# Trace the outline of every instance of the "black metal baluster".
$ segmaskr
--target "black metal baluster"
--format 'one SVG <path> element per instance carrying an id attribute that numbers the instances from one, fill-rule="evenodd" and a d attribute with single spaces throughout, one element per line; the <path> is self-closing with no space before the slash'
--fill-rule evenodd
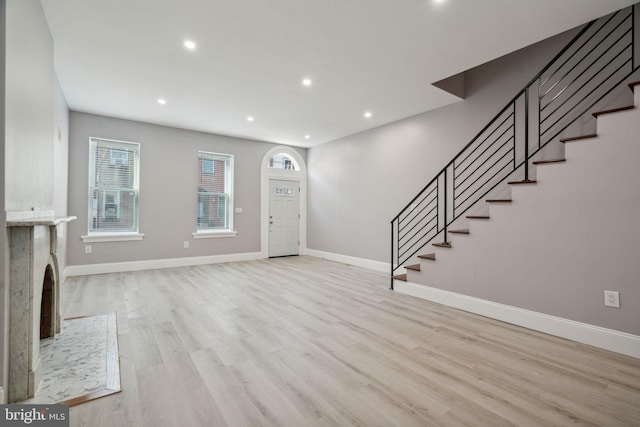
<path id="1" fill-rule="evenodd" d="M 440 231 L 440 210 L 439 212 L 440 204 L 439 202 L 440 198 L 440 190 L 439 177 L 436 181 L 436 233 Z"/>
<path id="2" fill-rule="evenodd" d="M 394 275 L 395 271 L 394 264 L 395 255 L 394 250 L 394 219 L 392 222 L 391 220 L 391 271 L 390 286 L 390 290 L 394 291 Z"/>
<path id="3" fill-rule="evenodd" d="M 525 145 L 525 154 L 524 159 L 525 157 L 524 169 L 525 173 L 524 178 L 525 181 L 529 180 L 529 92 L 528 88 L 525 88 L 525 139 L 524 137 Z M 515 138 L 514 136 L 514 152 L 515 150 Z M 514 105 L 514 112 L 515 110 L 515 103 Z"/>
<path id="4" fill-rule="evenodd" d="M 631 12 L 632 16 L 632 24 L 631 22 L 632 30 L 632 49 L 631 53 L 632 57 L 632 69 L 635 69 L 635 17 L 636 19 L 635 13 L 636 5 L 633 5 L 632 8 Z"/>
<path id="5" fill-rule="evenodd" d="M 540 134 L 541 126 L 541 107 L 540 109 L 541 103 L 540 97 L 541 79 L 541 75 L 537 80 L 537 87 L 538 95 L 536 103 L 537 101 L 537 108 L 538 124 L 537 129 L 538 149 L 542 148 L 541 147 L 541 138 Z"/>
<path id="6" fill-rule="evenodd" d="M 444 241 L 445 245 L 448 242 L 447 237 L 447 202 L 448 194 L 447 173 L 447 168 L 445 168 L 444 173 L 444 209 L 443 213 L 444 233 Z"/>

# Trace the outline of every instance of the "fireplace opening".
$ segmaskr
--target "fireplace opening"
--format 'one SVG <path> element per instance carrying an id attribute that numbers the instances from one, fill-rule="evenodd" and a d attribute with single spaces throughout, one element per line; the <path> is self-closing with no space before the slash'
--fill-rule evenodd
<path id="1" fill-rule="evenodd" d="M 54 282 L 53 275 L 53 270 L 50 264 L 46 266 L 43 283 L 42 298 L 40 316 L 40 339 L 48 338 L 54 335 L 53 327 L 54 323 L 53 319 L 54 313 L 54 309 L 53 304 L 54 300 L 53 295 Z"/>

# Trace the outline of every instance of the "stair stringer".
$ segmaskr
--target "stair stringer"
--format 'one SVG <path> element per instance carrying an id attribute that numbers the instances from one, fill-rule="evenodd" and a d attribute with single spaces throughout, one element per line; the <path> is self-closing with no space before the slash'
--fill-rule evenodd
<path id="1" fill-rule="evenodd" d="M 545 165 L 538 168 L 536 185 L 513 186 L 511 204 L 490 206 L 490 221 L 470 221 L 470 236 L 451 236 L 452 249 L 435 248 L 436 262 L 422 262 L 422 272 L 409 272 L 408 281 L 447 291 L 630 334 L 640 335 L 640 247 L 640 138 L 640 113 L 639 109 L 602 116 L 598 120 L 598 137 L 566 144 L 566 163 Z M 604 307 L 604 289 L 620 292 L 621 309 Z M 636 87 L 636 101 L 640 89 Z"/>

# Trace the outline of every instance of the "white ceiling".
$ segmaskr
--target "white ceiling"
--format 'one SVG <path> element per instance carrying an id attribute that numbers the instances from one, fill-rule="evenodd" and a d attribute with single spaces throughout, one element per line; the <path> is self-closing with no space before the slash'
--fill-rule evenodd
<path id="1" fill-rule="evenodd" d="M 455 102 L 456 98 L 430 84 L 633 3 L 633 0 L 382 0 L 41 0 L 55 43 L 55 68 L 70 109 L 79 111 L 298 146 L 310 147 Z M 186 38 L 195 41 L 197 48 L 190 52 L 182 46 Z M 305 76 L 314 80 L 310 88 L 300 84 Z M 362 117 L 366 109 L 374 114 L 369 120 Z M 158 105 L 157 98 L 166 98 L 166 106 Z"/>

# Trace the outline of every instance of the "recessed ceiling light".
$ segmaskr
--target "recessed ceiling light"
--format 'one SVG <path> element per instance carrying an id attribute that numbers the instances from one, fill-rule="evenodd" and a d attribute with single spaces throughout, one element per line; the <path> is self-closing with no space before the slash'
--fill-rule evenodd
<path id="1" fill-rule="evenodd" d="M 304 78 L 302 81 L 302 85 L 308 87 L 310 87 L 312 84 L 312 80 L 309 78 Z"/>
<path id="2" fill-rule="evenodd" d="M 254 117 L 252 116 L 248 116 L 247 119 L 247 121 L 252 122 L 254 121 Z"/>
<path id="3" fill-rule="evenodd" d="M 372 113 L 370 111 L 366 111 L 364 114 L 365 119 L 366 118 L 370 118 L 372 117 Z"/>
<path id="4" fill-rule="evenodd" d="M 306 139 L 310 139 L 310 134 L 309 136 L 308 134 L 303 137 Z"/>
<path id="5" fill-rule="evenodd" d="M 161 98 L 157 100 L 158 104 L 163 105 L 167 104 L 166 103 L 166 100 Z"/>
<path id="6" fill-rule="evenodd" d="M 184 47 L 188 49 L 189 50 L 195 50 L 196 46 L 195 42 L 194 42 L 190 40 L 186 40 L 184 43 Z"/>

